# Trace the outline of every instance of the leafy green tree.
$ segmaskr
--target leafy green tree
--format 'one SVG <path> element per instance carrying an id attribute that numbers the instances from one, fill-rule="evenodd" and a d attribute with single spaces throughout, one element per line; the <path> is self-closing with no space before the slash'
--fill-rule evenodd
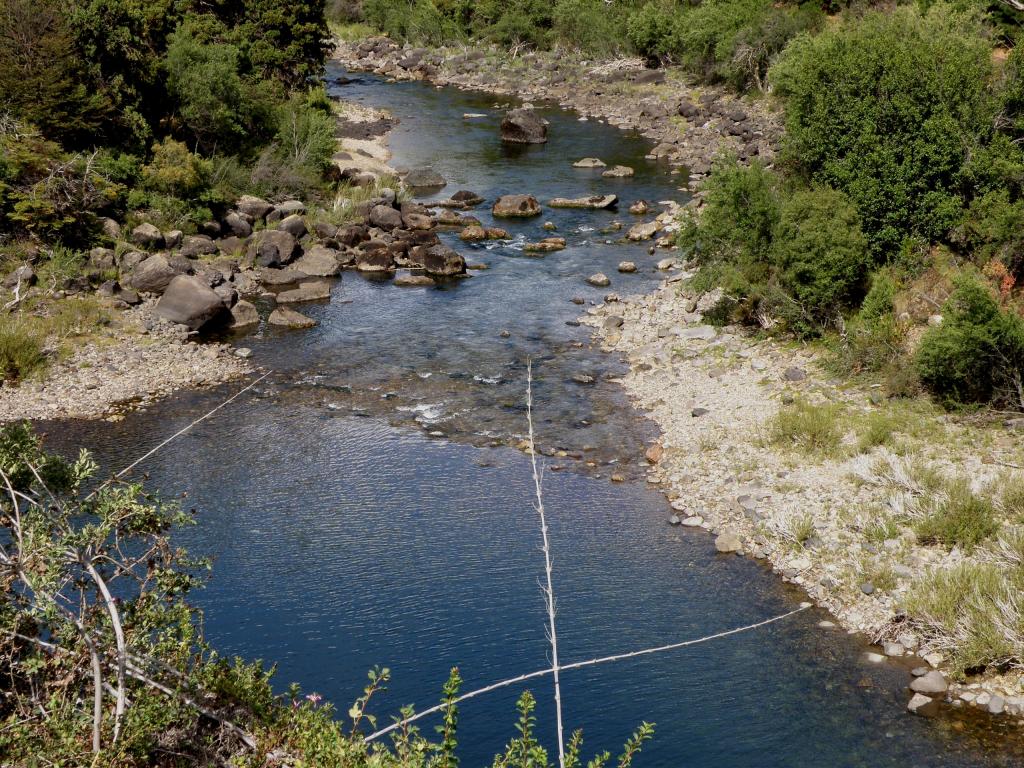
<path id="1" fill-rule="evenodd" d="M 888 13 L 872 12 L 843 24 L 827 27 L 820 35 L 797 37 L 772 69 L 770 77 L 786 104 L 786 157 L 789 167 L 804 178 L 845 192 L 856 205 L 876 263 L 892 256 L 907 237 L 918 236 L 930 241 L 942 237 L 960 221 L 965 200 L 960 184 L 965 160 L 990 137 L 996 103 L 991 94 L 992 65 L 989 46 L 980 16 L 939 4 L 923 14 L 907 6 Z"/>
<path id="2" fill-rule="evenodd" d="M 789 320 L 790 328 L 804 335 L 817 334 L 822 326 L 858 304 L 863 296 L 867 277 L 868 256 L 866 239 L 861 231 L 857 211 L 844 194 L 828 188 L 816 188 L 795 193 L 785 201 L 781 208 L 779 222 L 773 234 L 770 256 L 775 272 L 775 278 L 786 296 L 776 309 Z"/>
<path id="3" fill-rule="evenodd" d="M 944 309 L 942 323 L 925 334 L 916 353 L 916 365 L 921 382 L 939 399 L 947 405 L 988 402 L 994 400 L 1011 404 L 1017 408 L 1024 408 L 1024 319 L 1012 308 L 1002 308 L 988 287 L 973 275 L 966 273 L 957 278 L 954 291 Z"/>

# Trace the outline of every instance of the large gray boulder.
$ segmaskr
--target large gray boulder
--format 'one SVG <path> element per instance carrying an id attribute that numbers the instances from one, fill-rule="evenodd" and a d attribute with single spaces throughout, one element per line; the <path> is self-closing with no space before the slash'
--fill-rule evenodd
<path id="1" fill-rule="evenodd" d="M 414 189 L 439 189 L 444 187 L 447 183 L 444 177 L 430 167 L 416 169 L 410 170 L 403 180 L 407 187 Z"/>
<path id="2" fill-rule="evenodd" d="M 255 234 L 250 242 L 247 251 L 247 258 L 258 266 L 265 267 L 278 267 L 289 263 L 295 258 L 301 254 L 301 249 L 295 237 L 289 232 L 278 230 L 264 230 Z"/>
<path id="3" fill-rule="evenodd" d="M 289 328 L 310 328 L 316 325 L 318 322 L 288 307 L 277 307 L 271 313 L 267 321 L 272 325 Z"/>
<path id="4" fill-rule="evenodd" d="M 181 246 L 180 254 L 187 258 L 195 258 L 206 255 L 212 255 L 218 253 L 219 249 L 217 245 L 209 236 L 203 235 L 193 235 L 185 238 Z"/>
<path id="5" fill-rule="evenodd" d="M 131 235 L 131 241 L 135 244 L 147 250 L 155 250 L 163 247 L 164 243 L 164 239 L 160 230 L 154 225 L 150 223 L 143 223 L 133 229 Z"/>
<path id="6" fill-rule="evenodd" d="M 445 245 L 436 245 L 426 250 L 423 256 L 423 267 L 425 272 L 430 275 L 443 276 L 452 276 L 465 273 L 466 267 L 464 258 L 457 252 Z"/>
<path id="7" fill-rule="evenodd" d="M 318 245 L 311 248 L 301 257 L 294 262 L 292 266 L 307 275 L 315 277 L 332 277 L 337 275 L 340 270 L 338 251 Z"/>
<path id="8" fill-rule="evenodd" d="M 293 235 L 296 239 L 300 239 L 308 233 L 307 225 L 301 215 L 293 214 L 281 220 L 277 225 L 277 229 L 287 232 Z"/>
<path id="9" fill-rule="evenodd" d="M 527 144 L 545 143 L 547 139 L 548 122 L 529 109 L 515 109 L 507 112 L 501 124 L 501 140 L 508 143 Z"/>
<path id="10" fill-rule="evenodd" d="M 278 293 L 275 298 L 279 304 L 296 303 L 329 299 L 331 292 L 331 284 L 324 280 L 300 283 L 296 288 Z"/>
<path id="11" fill-rule="evenodd" d="M 218 318 L 223 318 L 227 311 L 222 298 L 202 280 L 193 276 L 179 275 L 172 280 L 154 308 L 155 314 L 172 322 L 185 325 L 194 330 L 199 330 Z"/>
<path id="12" fill-rule="evenodd" d="M 555 198 L 549 201 L 548 205 L 553 208 L 563 208 L 586 209 L 597 210 L 610 208 L 618 204 L 618 199 L 616 195 L 613 194 L 609 195 L 598 195 L 580 198 Z"/>
<path id="13" fill-rule="evenodd" d="M 224 220 L 225 227 L 235 236 L 241 238 L 248 237 L 252 232 L 252 222 L 242 213 L 232 211 L 228 213 Z"/>
<path id="14" fill-rule="evenodd" d="M 234 329 L 244 328 L 253 326 L 259 324 L 259 314 L 255 305 L 248 301 L 244 300 L 239 300 L 231 309 L 232 318 L 230 327 Z"/>
<path id="15" fill-rule="evenodd" d="M 542 211 L 539 203 L 536 198 L 530 195 L 506 195 L 498 198 L 492 208 L 492 215 L 496 217 L 515 218 L 530 217 L 540 215 Z"/>
<path id="16" fill-rule="evenodd" d="M 402 216 L 400 212 L 392 207 L 383 205 L 376 205 L 369 212 L 368 220 L 371 225 L 383 230 L 389 231 L 403 226 Z"/>
<path id="17" fill-rule="evenodd" d="M 170 265 L 167 258 L 160 254 L 154 254 L 145 259 L 134 268 L 129 283 L 135 289 L 142 292 L 155 293 L 162 293 L 169 285 L 179 272 Z"/>
<path id="18" fill-rule="evenodd" d="M 263 220 L 275 207 L 265 200 L 254 196 L 244 195 L 236 202 L 236 208 L 242 213 L 252 217 L 255 220 Z"/>

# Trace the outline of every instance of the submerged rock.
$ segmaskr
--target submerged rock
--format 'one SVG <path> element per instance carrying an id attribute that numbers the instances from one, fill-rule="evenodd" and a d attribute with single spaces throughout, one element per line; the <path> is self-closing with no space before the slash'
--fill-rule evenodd
<path id="1" fill-rule="evenodd" d="M 316 321 L 299 312 L 287 307 L 278 307 L 273 310 L 269 317 L 268 322 L 272 325 L 290 328 L 311 328 L 318 324 Z"/>
<path id="2" fill-rule="evenodd" d="M 587 278 L 586 282 L 591 285 L 597 287 L 608 287 L 611 283 L 610 279 L 602 273 L 597 273 Z"/>
<path id="3" fill-rule="evenodd" d="M 425 168 L 413 169 L 407 174 L 404 179 L 405 186 L 415 189 L 440 189 L 447 185 L 447 180 L 431 167 L 423 167 Z"/>
<path id="4" fill-rule="evenodd" d="M 635 173 L 634 169 L 628 166 L 617 165 L 601 173 L 602 176 L 608 178 L 621 178 L 632 177 Z"/>
<path id="5" fill-rule="evenodd" d="M 607 166 L 600 158 L 591 158 L 583 158 L 573 163 L 573 167 L 578 168 L 603 168 Z"/>
<path id="6" fill-rule="evenodd" d="M 606 209 L 615 206 L 618 202 L 617 195 L 599 195 L 581 198 L 555 198 L 549 201 L 548 205 L 553 208 L 589 209 L 593 210 Z"/>

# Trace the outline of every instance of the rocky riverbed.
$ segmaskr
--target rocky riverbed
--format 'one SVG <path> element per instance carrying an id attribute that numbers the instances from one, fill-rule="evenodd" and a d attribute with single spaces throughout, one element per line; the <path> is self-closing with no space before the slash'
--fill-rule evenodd
<path id="1" fill-rule="evenodd" d="M 668 279 L 655 294 L 620 299 L 590 310 L 582 321 L 592 326 L 606 351 L 624 356 L 631 370 L 621 381 L 634 402 L 658 424 L 663 436 L 648 452 L 649 481 L 663 487 L 673 504 L 672 525 L 703 528 L 714 534 L 717 551 L 745 555 L 769 562 L 775 571 L 832 612 L 843 629 L 868 635 L 880 645 L 874 661 L 895 657 L 916 661 L 908 708 L 924 714 L 939 700 L 1020 718 L 1024 713 L 1024 679 L 1019 673 L 991 674 L 957 683 L 946 673 L 949 660 L 945 648 L 904 614 L 903 603 L 913 582 L 929 569 L 984 559 L 984 552 L 970 554 L 919 542 L 911 530 L 900 526 L 881 534 L 871 527 L 890 509 L 911 505 L 917 492 L 905 478 L 919 461 L 948 477 L 959 473 L 980 483 L 993 480 L 1020 456 L 1021 438 L 1014 431 L 977 429 L 930 413 L 922 417 L 937 420 L 926 442 L 902 444 L 897 455 L 891 448 L 858 446 L 852 427 L 844 426 L 843 449 L 835 458 L 799 455 L 770 445 L 769 436 L 777 413 L 797 400 L 832 404 L 849 414 L 846 424 L 886 407 L 876 391 L 843 384 L 827 376 L 820 367 L 820 354 L 813 349 L 757 338 L 736 327 L 715 328 L 703 317 L 720 299 L 718 292 L 701 295 L 689 291 L 686 273 Z"/>
<path id="2" fill-rule="evenodd" d="M 426 80 L 432 83 L 498 94 L 524 100 L 549 100 L 579 113 L 582 119 L 602 119 L 621 128 L 638 131 L 655 143 L 650 155 L 688 172 L 692 184 L 708 173 L 715 156 L 733 152 L 742 160 L 757 157 L 770 164 L 777 154 L 782 134 L 781 116 L 764 100 L 740 99 L 723 88 L 694 85 L 680 69 L 647 69 L 639 58 L 592 62 L 570 54 L 535 52 L 514 55 L 495 47 L 483 49 L 456 47 L 429 49 L 400 45 L 385 37 L 337 44 L 334 57 L 351 70 L 369 71 L 398 80 Z"/>

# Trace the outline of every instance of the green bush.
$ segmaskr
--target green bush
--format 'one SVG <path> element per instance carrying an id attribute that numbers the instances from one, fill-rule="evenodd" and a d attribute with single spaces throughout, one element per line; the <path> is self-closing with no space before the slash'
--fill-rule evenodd
<path id="1" fill-rule="evenodd" d="M 553 34 L 558 43 L 596 55 L 609 55 L 614 54 L 628 47 L 625 30 L 626 19 L 621 4 L 617 3 L 610 6 L 603 0 L 558 0 L 554 3 L 552 20 Z"/>
<path id="2" fill-rule="evenodd" d="M 441 13 L 431 0 L 363 0 L 363 13 L 365 20 L 395 40 L 407 40 L 434 45 L 440 45 L 465 38 L 460 26 Z"/>
<path id="3" fill-rule="evenodd" d="M 800 32 L 817 28 L 823 17 L 819 8 L 813 4 L 802 6 L 777 5 L 769 0 L 706 0 L 685 13 L 675 25 L 671 45 L 684 66 L 709 82 L 727 82 L 740 90 L 752 84 L 763 90 L 769 65 L 790 40 Z"/>
<path id="4" fill-rule="evenodd" d="M 629 41 L 639 54 L 651 59 L 658 59 L 668 56 L 673 52 L 679 19 L 679 7 L 675 0 L 663 0 L 644 4 L 629 17 L 626 24 L 626 34 Z"/>
<path id="5" fill-rule="evenodd" d="M 913 527 L 920 540 L 926 543 L 937 543 L 950 548 L 957 546 L 968 552 L 997 532 L 999 528 L 992 500 L 983 495 L 974 493 L 966 480 L 957 480 L 947 484 L 937 504 L 924 515 Z"/>
<path id="6" fill-rule="evenodd" d="M 785 101 L 786 125 L 785 156 L 789 167 L 804 177 L 845 192 L 856 205 L 876 263 L 894 255 L 904 240 L 915 235 L 931 241 L 942 237 L 960 221 L 965 201 L 960 185 L 962 169 L 973 147 L 987 143 L 998 107 L 990 88 L 993 72 L 989 45 L 980 15 L 937 4 L 925 13 L 904 6 L 889 12 L 873 12 L 839 25 L 831 25 L 815 36 L 801 34 L 772 68 L 769 78 Z"/>
<path id="7" fill-rule="evenodd" d="M 930 392 L 947 405 L 1001 401 L 1024 407 L 1024 320 L 1013 309 L 1003 309 L 987 287 L 975 275 L 963 274 L 957 278 L 954 291 L 944 309 L 942 323 L 925 334 L 916 353 L 916 367 L 921 381 Z"/>
<path id="8" fill-rule="evenodd" d="M 802 335 L 813 335 L 843 311 L 857 305 L 863 295 L 868 258 L 866 241 L 860 229 L 859 218 L 852 204 L 842 193 L 826 188 L 796 192 L 783 203 L 775 230 L 769 255 L 775 271 L 775 277 L 786 296 L 775 308 L 776 314 L 787 319 L 788 328 Z"/>
<path id="9" fill-rule="evenodd" d="M 16 382 L 28 377 L 43 368 L 46 363 L 46 357 L 42 347 L 42 341 L 32 329 L 19 319 L 9 316 L 0 319 L 0 382 Z"/>
<path id="10" fill-rule="evenodd" d="M 152 147 L 152 159 L 143 169 L 143 177 L 146 187 L 153 191 L 182 198 L 198 196 L 208 189 L 212 166 L 211 162 L 190 151 L 184 143 L 168 138 Z"/>
<path id="11" fill-rule="evenodd" d="M 238 145 L 246 132 L 241 112 L 244 99 L 242 82 L 238 72 L 239 52 L 233 45 L 202 43 L 190 28 L 186 27 L 171 35 L 165 63 L 168 92 L 177 101 L 180 118 L 188 132 L 206 149 L 222 146 L 229 149 Z"/>

